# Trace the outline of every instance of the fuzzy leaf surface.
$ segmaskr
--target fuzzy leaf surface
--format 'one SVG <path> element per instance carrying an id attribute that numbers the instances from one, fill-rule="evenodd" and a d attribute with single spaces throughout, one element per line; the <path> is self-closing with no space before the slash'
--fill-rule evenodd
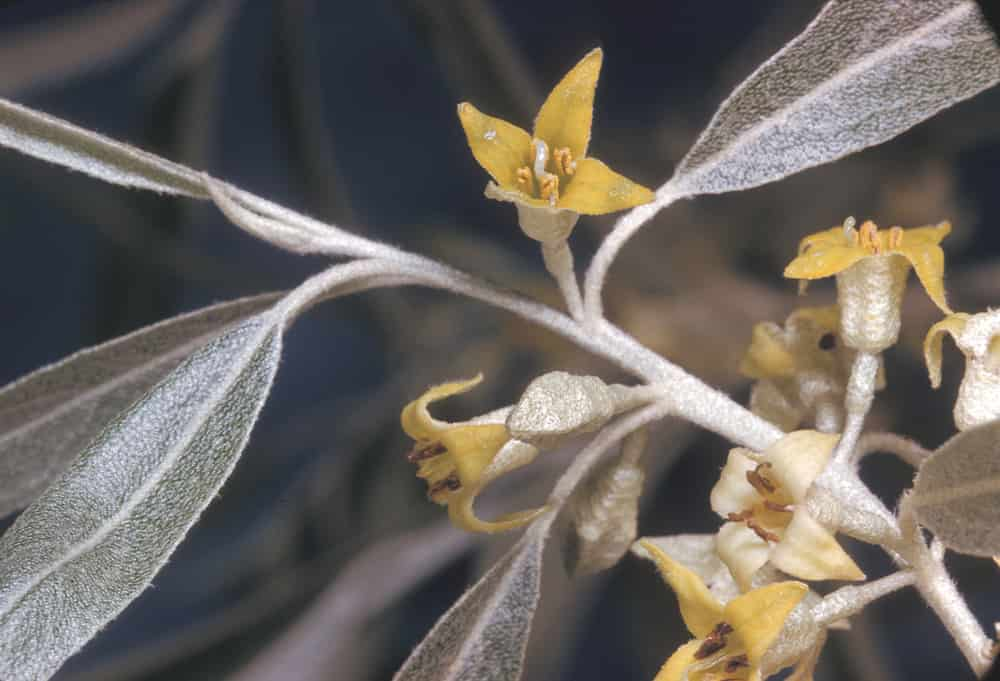
<path id="1" fill-rule="evenodd" d="M 775 181 L 802 170 L 831 161 L 892 138 L 934 114 L 995 84 L 1000 78 L 1000 52 L 974 1 L 968 0 L 833 0 L 825 6 L 815 20 L 800 34 L 754 72 L 727 99 L 677 169 L 670 184 L 685 195 L 736 191 Z"/>
<path id="2" fill-rule="evenodd" d="M 282 316 L 274 311 L 246 320 L 193 354 L 129 409 L 118 416 L 45 492 L 23 513 L 0 540 L 0 678 L 10 681 L 39 681 L 51 677 L 63 662 L 143 591 L 229 475 L 243 449 L 272 383 L 280 356 Z"/>
<path id="3" fill-rule="evenodd" d="M 1000 421 L 994 421 L 960 433 L 945 443 L 926 460 L 919 470 L 909 502 L 920 524 L 931 530 L 948 548 L 958 552 L 977 556 L 988 557 L 1000 554 Z"/>
<path id="4" fill-rule="evenodd" d="M 534 522 L 514 547 L 447 611 L 409 657 L 393 681 L 456 681 L 474 679 L 478 681 L 517 681 L 521 676 L 531 625 L 539 599 L 542 563 L 544 548 L 555 513 L 551 511 Z"/>
<path id="5" fill-rule="evenodd" d="M 222 303 L 166 320 L 97 346 L 76 353 L 56 363 L 38 370 L 0 389 L 0 517 L 27 506 L 47 485 L 53 481 L 114 416 L 133 403 L 192 352 L 228 327 L 264 310 L 276 302 L 280 294 L 271 293 Z"/>

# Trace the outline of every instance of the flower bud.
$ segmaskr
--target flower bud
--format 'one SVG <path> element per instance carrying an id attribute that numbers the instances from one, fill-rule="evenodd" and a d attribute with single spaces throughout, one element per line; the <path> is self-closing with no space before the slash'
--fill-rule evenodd
<path id="1" fill-rule="evenodd" d="M 622 400 L 621 389 L 606 384 L 597 377 L 573 375 L 565 372 L 550 372 L 539 377 L 530 383 L 520 400 L 512 410 L 506 422 L 507 429 L 512 437 L 545 449 L 557 446 L 564 440 L 573 436 L 598 430 L 617 412 Z"/>
<path id="2" fill-rule="evenodd" d="M 941 381 L 941 358 L 944 332 L 951 334 L 957 346 L 966 358 L 966 367 L 954 408 L 955 426 L 960 430 L 966 430 L 980 424 L 1000 418 L 1000 309 L 972 315 L 953 314 L 933 326 L 929 331 L 925 340 L 924 351 L 932 386 L 937 388 Z"/>

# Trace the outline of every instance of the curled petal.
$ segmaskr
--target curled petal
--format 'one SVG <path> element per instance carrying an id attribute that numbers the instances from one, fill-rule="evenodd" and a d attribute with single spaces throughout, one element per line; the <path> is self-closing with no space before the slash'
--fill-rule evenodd
<path id="1" fill-rule="evenodd" d="M 773 550 L 770 560 L 779 569 L 793 576 L 807 580 L 843 580 L 856 581 L 865 579 L 865 575 L 838 543 L 831 533 L 824 528 L 806 512 L 797 510 L 785 531 L 783 539 Z"/>
<path id="2" fill-rule="evenodd" d="M 787 581 L 769 585 L 756 589 L 737 598 L 726 605 L 722 619 L 730 624 L 745 646 L 751 667 L 759 667 L 764 655 L 781 632 L 787 618 L 808 592 L 808 587 L 800 582 Z"/>
<path id="3" fill-rule="evenodd" d="M 936 228 L 920 228 L 905 231 L 903 243 L 895 250 L 910 261 L 919 280 L 929 296 L 938 308 L 947 314 L 952 312 L 946 301 L 943 278 L 944 274 L 944 252 L 938 244 L 950 231 L 950 223 L 944 222 Z M 932 230 L 933 237 L 927 234 L 924 230 Z"/>
<path id="4" fill-rule="evenodd" d="M 477 488 L 456 495 L 449 503 L 448 508 L 449 517 L 453 525 L 466 531 L 491 534 L 508 531 L 519 528 L 527 524 L 548 510 L 546 506 L 536 509 L 516 512 L 502 516 L 493 521 L 484 521 L 476 516 L 473 506 L 475 498 L 479 491 Z"/>
<path id="5" fill-rule="evenodd" d="M 925 337 L 923 349 L 930 381 L 933 388 L 939 388 L 942 379 L 941 370 L 943 347 L 943 333 L 950 333 L 955 340 L 960 336 L 970 316 L 961 312 L 947 317 L 932 326 Z"/>
<path id="6" fill-rule="evenodd" d="M 725 563 L 742 592 L 750 591 L 754 574 L 767 562 L 771 552 L 771 545 L 742 523 L 728 522 L 722 526 L 716 536 L 716 549 L 721 560 Z"/>
<path id="7" fill-rule="evenodd" d="M 401 425 L 406 434 L 415 440 L 433 440 L 438 438 L 444 428 L 448 428 L 450 424 L 433 418 L 427 408 L 429 404 L 454 395 L 467 392 L 480 383 L 484 379 L 481 373 L 471 379 L 446 383 L 431 387 L 418 398 L 405 406 L 401 414 Z"/>
<path id="8" fill-rule="evenodd" d="M 485 115 L 467 102 L 458 104 L 458 114 L 470 148 L 477 161 L 493 178 L 502 188 L 517 189 L 517 172 L 519 168 L 531 165 L 533 157 L 530 135 L 522 129 L 501 119 Z"/>
<path id="9" fill-rule="evenodd" d="M 697 662 L 695 655 L 699 648 L 702 642 L 699 640 L 694 640 L 683 645 L 675 651 L 662 667 L 654 679 L 654 681 L 686 681 L 685 673 L 691 666 Z"/>
<path id="10" fill-rule="evenodd" d="M 712 595 L 702 580 L 693 572 L 672 559 L 655 544 L 643 539 L 636 543 L 644 551 L 639 554 L 652 560 L 656 565 L 665 581 L 669 584 L 677 596 L 682 617 L 689 631 L 697 638 L 705 638 L 722 619 L 723 606 Z"/>
<path id="11" fill-rule="evenodd" d="M 547 142 L 551 149 L 568 148 L 575 159 L 581 159 L 585 156 L 591 133 L 594 96 L 604 54 L 600 48 L 596 48 L 583 57 L 563 78 L 550 93 L 543 105 L 535 121 L 534 136 Z"/>
<path id="12" fill-rule="evenodd" d="M 576 169 L 558 202 L 558 208 L 588 215 L 599 215 L 619 211 L 650 202 L 655 198 L 655 194 L 650 190 L 615 172 L 602 162 L 593 158 L 581 158 L 577 163 Z"/>

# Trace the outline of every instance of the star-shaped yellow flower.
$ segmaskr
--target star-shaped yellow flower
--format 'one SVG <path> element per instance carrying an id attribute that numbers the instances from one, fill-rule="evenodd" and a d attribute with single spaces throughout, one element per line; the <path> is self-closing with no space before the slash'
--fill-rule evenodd
<path id="1" fill-rule="evenodd" d="M 944 266 L 944 254 L 939 244 L 951 231 L 951 224 L 945 220 L 937 225 L 905 229 L 896 226 L 880 232 L 873 221 L 865 221 L 857 231 L 848 223 L 803 238 L 799 246 L 799 255 L 785 268 L 784 277 L 805 280 L 813 280 L 838 274 L 866 258 L 899 256 L 913 266 L 919 280 L 933 302 L 945 313 L 951 313 L 946 301 L 943 282 Z"/>
<path id="2" fill-rule="evenodd" d="M 467 102 L 458 104 L 458 114 L 474 157 L 493 179 L 486 189 L 487 197 L 513 202 L 518 206 L 522 227 L 528 235 L 543 242 L 566 238 L 574 225 L 578 214 L 598 215 L 622 210 L 651 201 L 655 196 L 650 190 L 613 171 L 600 161 L 586 156 L 591 133 L 594 95 L 603 57 L 601 49 L 597 48 L 588 53 L 552 90 L 536 118 L 533 134 L 503 120 L 486 115 Z"/>
<path id="3" fill-rule="evenodd" d="M 487 484 L 504 473 L 527 464 L 538 454 L 538 448 L 511 438 L 504 424 L 506 413 L 502 410 L 466 422 L 448 423 L 433 418 L 428 411 L 428 405 L 444 398 L 469 391 L 483 380 L 481 374 L 472 379 L 447 383 L 432 387 L 404 408 L 401 415 L 402 429 L 416 442 L 407 459 L 418 464 L 417 476 L 427 481 L 429 498 L 439 504 L 448 506 L 450 520 L 455 526 L 469 531 L 491 533 L 514 529 L 527 523 L 545 509 L 540 509 L 509 514 L 489 523 L 476 517 L 473 508 L 474 498 Z"/>
<path id="4" fill-rule="evenodd" d="M 681 646 L 664 665 L 653 681 L 761 681 L 766 654 L 778 638 L 790 614 L 809 592 L 807 586 L 799 582 L 790 581 L 767 585 L 744 594 L 722 605 L 696 574 L 672 559 L 654 543 L 641 539 L 638 544 L 655 563 L 664 579 L 676 593 L 682 617 L 694 640 Z"/>
<path id="5" fill-rule="evenodd" d="M 815 431 L 803 430 L 788 434 L 761 454 L 740 448 L 731 450 L 719 481 L 710 493 L 711 508 L 728 521 L 720 530 L 716 539 L 716 548 L 720 557 L 729 568 L 741 590 L 749 590 L 755 572 L 769 561 L 782 571 L 800 579 L 811 580 L 864 580 L 864 574 L 837 542 L 833 535 L 808 514 L 803 503 L 809 488 L 825 467 L 839 436 Z"/>

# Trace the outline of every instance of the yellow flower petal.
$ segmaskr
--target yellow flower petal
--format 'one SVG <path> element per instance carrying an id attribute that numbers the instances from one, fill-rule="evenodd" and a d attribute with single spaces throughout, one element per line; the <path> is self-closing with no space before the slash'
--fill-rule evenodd
<path id="1" fill-rule="evenodd" d="M 771 553 L 771 545 L 742 523 L 726 522 L 719 530 L 716 536 L 716 546 L 719 557 L 727 567 L 742 592 L 747 592 L 751 589 L 753 576 L 768 560 Z"/>
<path id="2" fill-rule="evenodd" d="M 839 434 L 831 434 L 810 430 L 799 430 L 784 436 L 764 452 L 763 458 L 772 464 L 767 474 L 785 491 L 791 496 L 794 502 L 802 501 L 815 478 L 822 472 L 839 438 Z"/>
<path id="3" fill-rule="evenodd" d="M 730 450 L 726 463 L 721 472 L 719 480 L 713 487 L 710 493 L 710 506 L 713 511 L 724 517 L 731 513 L 737 513 L 756 504 L 760 503 L 761 499 L 759 494 L 747 480 L 747 473 L 754 470 L 759 462 L 750 457 L 751 451 L 743 448 L 735 448 Z"/>
<path id="4" fill-rule="evenodd" d="M 830 246 L 816 245 L 792 261 L 784 271 L 783 276 L 787 278 L 812 280 L 831 276 L 846 269 L 869 255 L 862 247 L 844 245 Z"/>
<path id="5" fill-rule="evenodd" d="M 483 379 L 483 375 L 479 374 L 471 379 L 446 383 L 431 387 L 418 398 L 405 406 L 401 414 L 401 426 L 408 436 L 415 440 L 436 440 L 444 429 L 448 428 L 450 424 L 434 419 L 430 414 L 427 408 L 429 404 L 454 395 L 467 392 L 480 383 Z"/>
<path id="6" fill-rule="evenodd" d="M 951 333 L 953 339 L 958 337 L 962 332 L 970 316 L 964 313 L 956 313 L 949 316 L 935 324 L 929 330 L 924 341 L 924 355 L 930 381 L 933 388 L 938 388 L 941 383 L 941 370 L 943 346 L 943 333 Z"/>
<path id="7" fill-rule="evenodd" d="M 723 607 L 712 595 L 706 586 L 696 574 L 670 558 L 663 550 L 648 540 L 640 540 L 639 544 L 656 564 L 663 578 L 671 587 L 677 596 L 682 617 L 689 631 L 697 638 L 705 638 L 722 619 Z"/>
<path id="8" fill-rule="evenodd" d="M 937 225 L 912 228 L 904 230 L 904 246 L 907 242 L 937 245 L 952 232 L 951 222 L 943 221 Z"/>
<path id="9" fill-rule="evenodd" d="M 439 434 L 439 441 L 451 454 L 459 478 L 464 486 L 473 487 L 479 484 L 483 472 L 492 461 L 503 445 L 510 439 L 504 424 L 484 424 L 482 425 L 459 425 L 451 427 Z"/>
<path id="10" fill-rule="evenodd" d="M 597 215 L 623 210 L 652 201 L 656 197 L 652 191 L 615 172 L 599 160 L 592 158 L 582 158 L 577 161 L 576 171 L 569 179 L 566 187 L 557 204 L 557 208 L 570 210 L 580 214 Z"/>
<path id="11" fill-rule="evenodd" d="M 731 625 L 745 646 L 748 659 L 752 667 L 759 667 L 763 657 L 781 631 L 788 616 L 808 592 L 808 586 L 799 582 L 781 582 L 756 589 L 733 600 L 726 605 L 721 619 Z"/>
<path id="12" fill-rule="evenodd" d="M 904 235 L 903 243 L 894 250 L 909 260 L 913 266 L 918 278 L 931 299 L 946 314 L 952 312 L 946 301 L 943 280 L 944 272 L 944 253 L 940 246 L 932 242 L 930 238 L 917 238 L 913 233 L 919 230 L 907 230 Z M 932 228 L 917 228 L 922 231 Z M 940 232 L 935 231 L 935 236 Z"/>
<path id="13" fill-rule="evenodd" d="M 478 163 L 489 173 L 498 184 L 505 188 L 514 190 L 518 188 L 517 177 L 517 169 L 532 165 L 533 159 L 530 135 L 524 130 L 501 119 L 485 115 L 467 102 L 458 104 L 458 115 L 466 135 L 469 146 Z"/>
<path id="14" fill-rule="evenodd" d="M 675 651 L 662 667 L 654 679 L 654 681 L 685 681 L 685 673 L 688 668 L 697 661 L 695 654 L 702 643 L 700 640 L 694 640 L 683 645 Z"/>
<path id="15" fill-rule="evenodd" d="M 473 532 L 490 534 L 509 531 L 524 526 L 546 511 L 546 507 L 504 515 L 494 521 L 485 521 L 478 518 L 474 512 L 473 505 L 478 489 L 464 490 L 453 497 L 448 504 L 449 517 L 453 525 L 458 528 Z"/>
<path id="16" fill-rule="evenodd" d="M 534 137 L 545 141 L 551 150 L 568 147 L 574 159 L 580 160 L 585 157 L 591 133 L 594 96 L 604 54 L 599 47 L 590 52 L 564 76 L 547 97 L 535 121 Z"/>
<path id="17" fill-rule="evenodd" d="M 744 376 L 755 379 L 780 378 L 794 377 L 796 368 L 796 361 L 782 337 L 782 329 L 772 322 L 762 322 L 754 325 L 750 345 L 740 364 L 739 370 Z"/>
<path id="18" fill-rule="evenodd" d="M 782 540 L 773 550 L 770 560 L 779 569 L 797 578 L 808 580 L 843 580 L 856 581 L 865 579 L 865 575 L 829 532 L 803 510 L 795 512 Z"/>

